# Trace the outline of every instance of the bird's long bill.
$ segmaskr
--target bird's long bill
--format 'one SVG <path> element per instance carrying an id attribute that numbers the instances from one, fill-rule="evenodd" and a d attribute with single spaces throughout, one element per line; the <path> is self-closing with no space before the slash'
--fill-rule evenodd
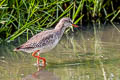
<path id="1" fill-rule="evenodd" d="M 80 27 L 78 25 L 74 24 L 72 24 L 72 26 L 76 27 Z"/>

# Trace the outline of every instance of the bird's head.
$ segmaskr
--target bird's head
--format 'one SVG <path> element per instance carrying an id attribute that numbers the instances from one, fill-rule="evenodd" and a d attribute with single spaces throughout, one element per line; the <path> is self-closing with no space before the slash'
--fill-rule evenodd
<path id="1" fill-rule="evenodd" d="M 73 21 L 69 18 L 62 18 L 60 21 L 60 23 L 63 23 L 64 27 L 67 27 L 65 28 L 73 26 L 75 27 L 79 27 L 77 25 L 73 24 Z"/>

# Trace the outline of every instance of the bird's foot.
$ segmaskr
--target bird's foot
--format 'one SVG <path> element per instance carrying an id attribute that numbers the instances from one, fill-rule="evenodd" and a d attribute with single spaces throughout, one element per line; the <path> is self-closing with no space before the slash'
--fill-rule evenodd
<path id="1" fill-rule="evenodd" d="M 39 62 L 41 59 L 42 61 L 42 66 L 46 66 L 46 59 L 42 57 L 38 56 L 37 61 L 37 65 L 40 65 L 41 66 Z"/>

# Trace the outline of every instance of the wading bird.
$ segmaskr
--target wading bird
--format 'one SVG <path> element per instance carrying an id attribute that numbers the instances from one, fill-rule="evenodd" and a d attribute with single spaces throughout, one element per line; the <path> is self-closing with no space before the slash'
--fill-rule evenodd
<path id="1" fill-rule="evenodd" d="M 40 54 L 43 53 L 47 52 L 54 48 L 58 43 L 60 40 L 66 28 L 71 27 L 71 26 L 78 27 L 77 25 L 73 24 L 72 20 L 69 18 L 62 18 L 58 23 L 54 29 L 50 30 L 43 31 L 35 35 L 31 38 L 25 43 L 18 47 L 13 50 L 16 51 L 23 51 L 28 53 L 32 53 L 32 57 L 33 56 L 37 58 L 37 63 L 39 66 L 39 60 L 41 59 L 43 63 L 44 66 L 46 63 L 46 59 L 42 57 L 40 57 Z M 37 57 L 36 54 L 36 53 L 38 53 Z"/>

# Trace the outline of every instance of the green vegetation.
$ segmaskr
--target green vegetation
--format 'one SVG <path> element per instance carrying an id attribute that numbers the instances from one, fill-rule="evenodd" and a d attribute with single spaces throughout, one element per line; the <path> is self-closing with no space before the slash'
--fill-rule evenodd
<path id="1" fill-rule="evenodd" d="M 18 37 L 22 34 L 22 36 L 24 32 L 26 36 L 27 34 L 27 40 L 29 35 L 36 33 L 41 31 L 39 30 L 43 30 L 54 26 L 59 19 L 66 16 L 67 17 L 71 17 L 75 24 L 83 24 L 87 22 L 91 22 L 108 21 L 114 22 L 112 21 L 119 21 L 120 17 L 119 18 L 120 12 L 120 7 L 118 3 L 119 3 L 119 0 L 84 0 L 78 1 L 80 0 L 0 0 L 0 42 L 4 40 L 6 41 L 10 41 L 13 40 Z"/>

